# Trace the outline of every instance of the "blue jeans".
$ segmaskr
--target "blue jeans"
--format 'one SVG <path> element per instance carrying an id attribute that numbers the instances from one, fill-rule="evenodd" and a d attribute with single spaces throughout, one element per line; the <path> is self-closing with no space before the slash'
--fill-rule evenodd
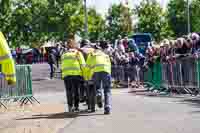
<path id="1" fill-rule="evenodd" d="M 50 69 L 50 79 L 52 79 L 54 75 L 54 68 L 52 63 L 49 63 Z"/>
<path id="2" fill-rule="evenodd" d="M 102 85 L 104 92 L 104 108 L 106 108 L 110 110 L 111 108 L 111 75 L 105 72 L 96 72 L 95 74 L 94 72 L 93 79 L 95 86 L 97 94 L 97 96 L 102 96 L 101 88 L 101 84 Z"/>

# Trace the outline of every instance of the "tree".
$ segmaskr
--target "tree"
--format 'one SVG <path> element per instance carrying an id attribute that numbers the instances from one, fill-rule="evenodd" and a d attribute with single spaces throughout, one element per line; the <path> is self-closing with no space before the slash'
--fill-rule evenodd
<path id="1" fill-rule="evenodd" d="M 188 22 L 187 21 L 187 1 L 185 0 L 170 0 L 169 4 L 168 5 L 168 18 L 170 26 L 173 30 L 175 34 L 176 37 L 179 37 L 188 33 L 187 26 Z M 191 28 L 191 32 L 199 32 L 200 30 L 200 19 L 199 21 L 200 16 L 199 11 L 200 13 L 200 1 L 198 0 L 190 0 L 190 12 Z"/>
<path id="2" fill-rule="evenodd" d="M 105 26 L 105 22 L 101 15 L 97 13 L 95 9 L 94 8 L 90 8 L 88 11 L 88 27 L 89 37 L 91 41 L 93 41 L 97 40 L 103 36 L 104 35 L 102 35 L 105 29 L 104 30 Z"/>
<path id="3" fill-rule="evenodd" d="M 23 45 L 27 45 L 31 46 L 34 44 L 38 44 L 38 45 L 44 42 L 45 41 L 53 39 L 53 40 L 57 40 L 61 41 L 65 40 L 71 36 L 72 36 L 78 31 L 81 26 L 73 25 L 78 22 L 77 21 L 80 16 L 79 17 L 79 12 L 82 5 L 80 0 L 17 0 L 13 2 L 14 9 L 12 12 L 12 18 L 11 25 L 12 29 L 10 29 L 11 33 L 11 36 L 12 44 L 16 46 Z"/>
<path id="4" fill-rule="evenodd" d="M 79 19 L 80 21 L 81 16 L 79 16 L 80 10 L 81 9 L 83 5 L 82 6 L 81 0 L 48 0 L 48 5 L 46 15 L 47 21 L 48 19 L 46 26 L 44 30 L 49 33 L 49 39 L 53 38 L 59 40 L 66 40 L 66 38 L 68 38 L 72 36 L 78 31 L 81 26 L 80 27 L 76 26 L 75 22 L 74 21 L 78 22 Z"/>
<path id="5" fill-rule="evenodd" d="M 45 16 L 47 9 L 47 0 L 15 0 L 17 1 L 13 1 L 13 6 L 14 8 L 12 12 L 12 17 L 10 29 L 9 29 L 11 37 L 10 36 L 10 41 L 11 41 L 13 46 L 17 46 L 18 47 L 21 45 L 27 45 L 31 46 L 34 43 L 43 42 L 41 41 L 44 36 L 44 31 L 43 27 L 45 24 L 46 19 Z"/>
<path id="6" fill-rule="evenodd" d="M 45 42 L 49 40 L 64 41 L 69 38 L 73 38 L 75 34 L 83 35 L 84 31 L 84 13 L 82 0 L 0 0 L 0 30 L 3 31 L 10 43 L 14 47 L 18 47 L 23 45 L 27 45 L 31 47 L 34 46 L 38 46 Z M 92 8 L 88 10 L 88 19 L 89 35 L 92 40 L 97 40 L 103 31 L 104 25 L 104 20 L 101 15 L 96 12 L 96 10 Z"/>
<path id="7" fill-rule="evenodd" d="M 118 35 L 126 36 L 131 34 L 133 31 L 132 16 L 132 12 L 128 7 L 123 5 L 124 4 L 118 4 L 120 5 L 113 4 L 109 9 L 107 17 L 107 24 L 106 31 L 105 35 L 107 39 L 112 40 L 116 39 Z"/>
<path id="8" fill-rule="evenodd" d="M 168 8 L 168 16 L 169 24 L 172 29 L 174 32 L 176 37 L 177 37 L 187 34 L 187 2 L 184 0 L 170 0 L 170 1 L 167 8 Z"/>
<path id="9" fill-rule="evenodd" d="M 191 10 L 191 28 L 192 32 L 200 32 L 200 18 L 199 20 L 200 16 L 200 0 L 192 0 L 191 3 L 190 12 Z"/>
<path id="10" fill-rule="evenodd" d="M 166 13 L 159 4 L 156 0 L 150 0 L 152 1 L 147 0 L 143 0 L 140 4 L 140 5 L 135 8 L 136 15 L 137 15 L 139 20 L 138 21 L 137 28 L 138 32 L 140 32 L 151 33 L 155 39 L 156 41 L 160 41 L 162 39 L 166 37 L 170 37 L 173 33 L 170 28 L 166 20 Z"/>
<path id="11" fill-rule="evenodd" d="M 6 36 L 8 39 L 9 31 L 10 30 L 8 30 L 10 26 L 11 20 L 11 13 L 12 15 L 11 8 L 11 0 L 0 0 L 0 31 L 2 31 Z"/>

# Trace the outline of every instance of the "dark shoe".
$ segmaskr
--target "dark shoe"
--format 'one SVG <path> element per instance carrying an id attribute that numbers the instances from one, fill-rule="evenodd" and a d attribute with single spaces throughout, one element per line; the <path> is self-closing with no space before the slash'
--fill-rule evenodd
<path id="1" fill-rule="evenodd" d="M 101 96 L 97 96 L 97 104 L 99 108 L 102 108 L 103 107 L 102 98 Z"/>
<path id="2" fill-rule="evenodd" d="M 85 96 L 84 96 L 80 99 L 80 103 L 83 103 L 87 101 L 87 97 Z"/>
<path id="3" fill-rule="evenodd" d="M 86 101 L 84 99 L 80 99 L 80 103 L 84 103 Z"/>
<path id="4" fill-rule="evenodd" d="M 94 106 L 91 110 L 91 113 L 94 113 L 96 111 Z"/>
<path id="5" fill-rule="evenodd" d="M 89 112 L 94 113 L 96 112 L 96 110 L 92 110 Z"/>
<path id="6" fill-rule="evenodd" d="M 110 110 L 111 109 L 106 108 L 104 111 L 105 116 L 106 115 L 109 115 L 111 113 Z"/>
<path id="7" fill-rule="evenodd" d="M 79 110 L 80 112 L 79 107 L 75 107 L 74 112 L 79 112 Z"/>
<path id="8" fill-rule="evenodd" d="M 92 110 L 88 110 L 88 113 L 95 113 L 97 111 L 94 109 L 90 109 Z"/>

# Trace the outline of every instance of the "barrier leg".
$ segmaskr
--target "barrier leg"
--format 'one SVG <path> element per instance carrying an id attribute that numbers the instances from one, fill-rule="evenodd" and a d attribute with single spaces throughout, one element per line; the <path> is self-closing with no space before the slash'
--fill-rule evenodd
<path id="1" fill-rule="evenodd" d="M 33 101 L 36 101 L 39 105 L 40 103 L 36 98 L 32 96 L 32 97 L 29 98 Z"/>
<path id="2" fill-rule="evenodd" d="M 23 102 L 25 98 L 23 96 L 23 98 L 19 100 L 19 102 Z"/>
<path id="3" fill-rule="evenodd" d="M 6 110 L 7 108 L 1 101 L 0 103 L 0 107 L 3 106 Z"/>
<path id="4" fill-rule="evenodd" d="M 21 102 L 20 106 L 21 106 L 26 102 L 27 98 L 28 97 L 24 98 L 23 99 L 23 100 L 19 102 Z"/>
<path id="5" fill-rule="evenodd" d="M 26 105 L 29 101 L 32 105 L 33 103 L 31 100 L 31 98 L 27 97 L 27 101 L 25 103 Z"/>

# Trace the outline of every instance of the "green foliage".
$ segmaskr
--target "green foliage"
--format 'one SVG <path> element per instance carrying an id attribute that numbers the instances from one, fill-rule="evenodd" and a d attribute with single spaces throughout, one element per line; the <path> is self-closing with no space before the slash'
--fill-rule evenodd
<path id="1" fill-rule="evenodd" d="M 168 5 L 168 14 L 169 24 L 172 29 L 174 32 L 176 37 L 178 37 L 184 35 L 188 33 L 187 28 L 187 1 L 185 0 L 170 0 L 169 4 Z M 200 19 L 199 21 L 200 15 L 200 0 L 190 0 L 190 12 L 191 28 L 191 32 L 199 32 L 200 30 Z"/>
<path id="2" fill-rule="evenodd" d="M 102 34 L 104 31 L 105 26 L 105 22 L 102 18 L 100 14 L 97 13 L 95 9 L 91 8 L 90 10 L 89 8 L 88 15 L 88 28 L 90 40 L 94 41 L 99 39 L 102 35 Z"/>
<path id="3" fill-rule="evenodd" d="M 1 0 L 0 3 L 0 31 L 5 32 L 3 33 L 7 36 L 5 37 L 8 37 L 9 29 L 11 21 L 11 14 L 12 16 L 11 7 L 11 0 Z"/>
<path id="4" fill-rule="evenodd" d="M 126 36 L 131 34 L 133 32 L 132 15 L 132 11 L 127 7 L 122 4 L 117 5 L 115 4 L 111 6 L 108 12 L 107 21 L 108 23 L 106 28 L 105 37 L 110 40 L 112 40 L 116 39 L 118 35 Z"/>
<path id="5" fill-rule="evenodd" d="M 60 41 L 64 41 L 68 38 L 77 34 L 84 38 L 84 19 L 83 0 L 0 0 L 0 29 L 6 36 L 10 45 L 14 47 L 24 45 L 30 46 L 35 45 L 39 46 L 46 41 L 52 39 Z M 138 19 L 137 32 L 151 32 L 157 42 L 167 37 L 176 37 L 187 34 L 187 5 L 186 0 L 170 0 L 166 11 L 162 9 L 156 0 L 142 0 L 139 6 L 132 10 L 124 5 L 122 4 L 115 4 L 110 7 L 105 19 L 93 8 L 88 8 L 88 31 L 89 39 L 94 40 L 104 37 L 112 41 L 116 39 L 118 35 L 127 36 L 133 33 L 132 15 L 137 15 Z M 193 32 L 200 32 L 200 0 L 191 0 L 191 28 Z"/>
<path id="6" fill-rule="evenodd" d="M 160 41 L 162 39 L 166 37 L 170 37 L 173 33 L 170 29 L 170 28 L 166 20 L 166 13 L 159 4 L 156 0 L 150 0 L 152 1 L 147 0 L 143 0 L 140 4 L 140 5 L 135 8 L 136 15 L 137 15 L 139 20 L 137 26 L 137 31 L 140 32 L 151 33 L 155 39 L 156 41 Z"/>
<path id="7" fill-rule="evenodd" d="M 44 42 L 48 40 L 54 39 L 59 41 L 63 41 L 70 37 L 73 37 L 75 34 L 80 33 L 80 35 L 83 35 L 84 30 L 84 16 L 82 0 L 0 0 L 0 29 L 7 37 L 10 43 L 14 47 L 18 47 L 22 45 L 26 45 L 31 46 L 40 45 Z M 93 9 L 89 9 L 89 14 L 88 18 L 89 22 L 89 35 L 91 39 L 97 39 L 103 30 L 104 25 L 104 21 L 102 17 Z"/>
<path id="8" fill-rule="evenodd" d="M 41 35 L 45 34 L 43 32 L 44 21 L 41 21 L 46 19 L 45 16 L 45 11 L 47 11 L 47 0 L 42 0 L 44 1 L 38 0 L 17 0 L 13 1 L 13 6 L 14 8 L 12 12 L 11 25 L 9 30 L 10 34 L 10 40 L 13 46 L 27 45 L 31 46 L 34 43 L 39 43 L 44 36 Z"/>
<path id="9" fill-rule="evenodd" d="M 177 37 L 187 34 L 187 2 L 184 0 L 170 0 L 170 1 L 167 8 L 168 8 L 168 14 L 169 24 L 171 28 L 174 32 L 176 37 Z"/>
<path id="10" fill-rule="evenodd" d="M 192 0 L 191 7 L 190 6 L 191 16 L 191 26 L 192 32 L 200 32 L 200 18 L 199 20 L 200 16 L 200 0 Z"/>

